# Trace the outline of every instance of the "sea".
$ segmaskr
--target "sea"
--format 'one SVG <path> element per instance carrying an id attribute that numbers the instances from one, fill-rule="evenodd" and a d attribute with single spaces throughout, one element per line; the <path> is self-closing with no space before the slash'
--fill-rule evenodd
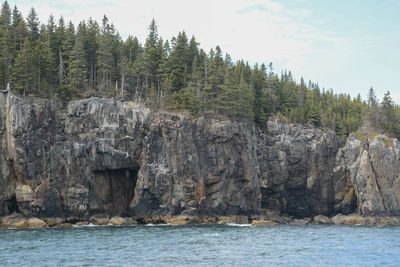
<path id="1" fill-rule="evenodd" d="M 180 226 L 162 225 L 151 225 L 131 227 L 99 226 L 90 225 L 65 229 L 48 228 L 44 229 L 0 230 L 0 266 L 400 266 L 400 227 L 384 227 L 320 225 L 295 226 L 283 225 L 271 228 L 255 227 L 248 225 L 223 224 L 225 225 L 184 225 Z"/>

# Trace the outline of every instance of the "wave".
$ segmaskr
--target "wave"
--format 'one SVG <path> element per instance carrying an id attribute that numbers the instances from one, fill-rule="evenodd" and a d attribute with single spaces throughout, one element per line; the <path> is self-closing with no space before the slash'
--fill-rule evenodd
<path id="1" fill-rule="evenodd" d="M 100 227 L 100 225 L 92 224 L 94 223 L 90 223 L 86 225 L 78 225 L 74 224 L 73 227 L 79 227 L 77 228 L 84 227 Z"/>
<path id="2" fill-rule="evenodd" d="M 227 226 L 238 227 L 249 227 L 252 225 L 250 224 L 242 224 L 230 223 L 226 223 Z"/>
<path id="3" fill-rule="evenodd" d="M 171 226 L 168 224 L 154 224 L 151 223 L 143 225 L 146 226 L 151 227 L 166 226 Z"/>

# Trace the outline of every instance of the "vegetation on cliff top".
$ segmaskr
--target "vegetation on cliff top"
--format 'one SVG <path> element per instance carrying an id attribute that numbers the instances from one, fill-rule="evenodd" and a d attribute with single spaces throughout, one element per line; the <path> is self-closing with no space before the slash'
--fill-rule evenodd
<path id="1" fill-rule="evenodd" d="M 3 2 L 1 10 L 0 21 L 0 87 L 5 88 L 9 82 L 14 93 L 25 95 L 30 95 L 68 99 L 94 95 L 110 97 L 119 97 L 144 103 L 154 109 L 186 110 L 196 116 L 206 114 L 221 114 L 237 120 L 253 121 L 261 126 L 269 117 L 277 115 L 285 118 L 294 123 L 311 124 L 333 129 L 340 135 L 345 136 L 357 130 L 367 120 L 372 127 L 377 127 L 396 137 L 400 137 L 400 108 L 392 102 L 389 91 L 380 104 L 371 88 L 368 102 L 363 101 L 360 96 L 353 98 L 346 94 L 336 94 L 331 90 L 321 89 L 316 82 L 296 81 L 289 70 L 278 74 L 273 71 L 272 64 L 251 66 L 243 60 L 233 62 L 228 53 L 224 54 L 219 46 L 207 52 L 200 48 L 194 36 L 190 37 L 183 31 L 169 41 L 161 38 L 158 33 L 156 22 L 152 21 L 149 27 L 149 33 L 144 44 L 140 43 L 136 37 L 130 36 L 124 41 L 105 15 L 100 24 L 92 19 L 80 22 L 76 27 L 72 22 L 66 23 L 62 17 L 57 20 L 51 15 L 46 24 L 41 24 L 33 7 L 25 20 L 16 6 L 12 11 L 7 2 Z"/>

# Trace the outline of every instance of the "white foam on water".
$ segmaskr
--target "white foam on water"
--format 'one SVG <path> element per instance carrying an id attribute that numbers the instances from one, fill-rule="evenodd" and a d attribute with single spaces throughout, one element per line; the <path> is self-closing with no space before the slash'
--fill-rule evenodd
<path id="1" fill-rule="evenodd" d="M 252 225 L 250 224 L 242 224 L 230 223 L 225 224 L 228 226 L 239 227 L 249 227 Z"/>
<path id="2" fill-rule="evenodd" d="M 168 224 L 154 224 L 151 223 L 144 225 L 150 227 L 165 226 L 171 226 Z"/>
<path id="3" fill-rule="evenodd" d="M 203 235 L 208 237 L 210 236 L 214 236 L 217 237 L 222 235 L 219 233 L 212 233 L 211 234 L 207 234 Z"/>
<path id="4" fill-rule="evenodd" d="M 92 223 L 90 223 L 86 225 L 82 225 L 82 227 L 99 227 L 99 225 L 96 225 Z"/>

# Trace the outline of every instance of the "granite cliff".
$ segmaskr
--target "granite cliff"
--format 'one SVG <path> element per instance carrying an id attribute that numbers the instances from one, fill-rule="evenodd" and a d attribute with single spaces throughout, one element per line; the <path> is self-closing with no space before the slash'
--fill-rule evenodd
<path id="1" fill-rule="evenodd" d="M 84 221 L 96 215 L 133 217 L 138 220 L 160 216 L 209 216 L 285 214 L 300 218 L 322 215 L 331 216 L 339 213 L 350 214 L 389 216 L 400 215 L 400 145 L 398 141 L 381 136 L 359 139 L 351 135 L 344 146 L 334 132 L 283 123 L 278 120 L 268 121 L 263 129 L 244 123 L 200 117 L 195 119 L 188 116 L 164 112 L 155 112 L 130 102 L 96 98 L 74 101 L 62 106 L 49 100 L 21 98 L 7 93 L 0 93 L 0 216 L 5 216 L 17 211 L 26 217 L 57 218 L 70 222 Z"/>

